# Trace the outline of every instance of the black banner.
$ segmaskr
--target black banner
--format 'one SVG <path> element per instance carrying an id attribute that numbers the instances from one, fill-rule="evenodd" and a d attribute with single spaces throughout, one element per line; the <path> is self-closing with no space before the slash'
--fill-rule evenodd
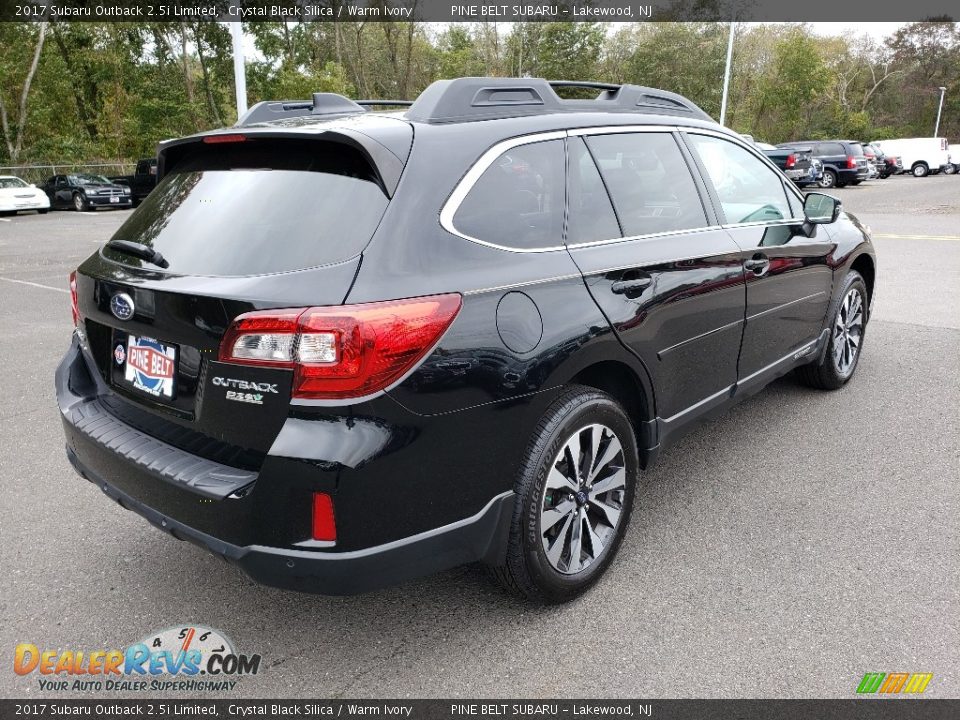
<path id="1" fill-rule="evenodd" d="M 785 2 L 781 0 L 566 0 L 559 2 L 521 2 L 450 0 L 182 0 L 178 2 L 127 0 L 0 0 L 0 22 L 55 21 L 61 22 L 230 21 L 259 22 L 274 21 L 347 22 L 436 21 L 440 22 L 591 21 L 623 22 L 670 21 L 829 21 L 849 22 L 910 21 L 957 17 L 957 0 L 844 0 L 805 0 L 801 2 Z"/>
<path id="2" fill-rule="evenodd" d="M 228 700 L 0 700 L 0 718 L 56 717 L 253 718 L 399 718 L 403 720 L 462 720 L 472 718 L 515 720 L 541 720 L 545 718 L 575 718 L 579 720 L 598 718 L 655 718 L 659 720 L 772 720 L 873 720 L 954 719 L 960 716 L 960 700 L 922 700 L 914 697 L 865 700 L 473 700 Z"/>

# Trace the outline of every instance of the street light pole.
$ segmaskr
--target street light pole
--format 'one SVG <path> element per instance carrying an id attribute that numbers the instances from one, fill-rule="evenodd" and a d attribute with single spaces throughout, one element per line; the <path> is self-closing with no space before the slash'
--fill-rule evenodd
<path id="1" fill-rule="evenodd" d="M 248 111 L 247 100 L 245 70 L 245 59 L 243 45 L 243 32 L 241 20 L 236 20 L 228 22 L 231 32 L 234 70 L 237 113 L 238 118 Z"/>
<path id="2" fill-rule="evenodd" d="M 942 86 L 939 88 L 940 92 L 940 96 L 938 109 L 936 121 L 935 126 L 934 137 L 938 137 L 939 133 L 939 127 L 943 105 L 946 87 Z"/>
<path id="3" fill-rule="evenodd" d="M 728 44 L 722 94 L 720 117 L 719 121 L 721 125 L 725 125 L 725 119 L 729 86 L 730 79 L 735 26 L 735 21 L 730 21 Z"/>

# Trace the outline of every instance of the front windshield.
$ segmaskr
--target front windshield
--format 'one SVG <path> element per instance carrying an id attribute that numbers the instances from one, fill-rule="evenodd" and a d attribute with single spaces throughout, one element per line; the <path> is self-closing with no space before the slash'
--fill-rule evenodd
<path id="1" fill-rule="evenodd" d="M 111 182 L 105 177 L 100 175 L 84 174 L 71 175 L 70 177 L 72 181 L 82 184 L 108 184 Z"/>
<path id="2" fill-rule="evenodd" d="M 28 184 L 16 177 L 0 177 L 0 189 L 7 189 L 28 187 Z"/>

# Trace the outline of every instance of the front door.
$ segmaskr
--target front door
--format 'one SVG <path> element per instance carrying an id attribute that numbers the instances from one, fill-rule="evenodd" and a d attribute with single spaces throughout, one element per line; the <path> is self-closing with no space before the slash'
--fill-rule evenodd
<path id="1" fill-rule="evenodd" d="M 702 165 L 727 231 L 739 247 L 747 281 L 746 321 L 739 361 L 738 375 L 740 383 L 763 382 L 804 355 L 813 352 L 823 326 L 830 299 L 833 275 L 829 260 L 836 246 L 821 227 L 811 239 L 803 233 L 803 212 L 800 199 L 786 187 L 786 182 L 777 171 L 750 150 L 728 139 L 691 130 L 685 136 Z"/>

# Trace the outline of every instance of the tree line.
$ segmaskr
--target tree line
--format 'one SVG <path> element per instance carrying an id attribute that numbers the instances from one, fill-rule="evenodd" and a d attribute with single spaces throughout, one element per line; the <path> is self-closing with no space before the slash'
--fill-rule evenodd
<path id="1" fill-rule="evenodd" d="M 642 84 L 681 93 L 718 118 L 729 25 L 705 22 L 597 23 L 459 23 L 442 25 L 414 22 L 264 22 L 244 25 L 258 51 L 247 62 L 248 100 L 309 98 L 314 91 L 338 92 L 355 98 L 412 99 L 435 79 L 472 75 L 525 76 Z M 158 140 L 234 123 L 236 116 L 230 34 L 228 27 L 214 22 L 118 23 L 0 23 L 0 165 L 130 159 L 152 154 Z M 960 24 L 945 19 L 907 24 L 882 41 L 863 35 L 820 37 L 804 24 L 737 24 L 726 125 L 772 144 L 801 137 L 871 139 L 932 135 L 942 85 L 947 90 L 939 134 L 960 143 Z"/>

